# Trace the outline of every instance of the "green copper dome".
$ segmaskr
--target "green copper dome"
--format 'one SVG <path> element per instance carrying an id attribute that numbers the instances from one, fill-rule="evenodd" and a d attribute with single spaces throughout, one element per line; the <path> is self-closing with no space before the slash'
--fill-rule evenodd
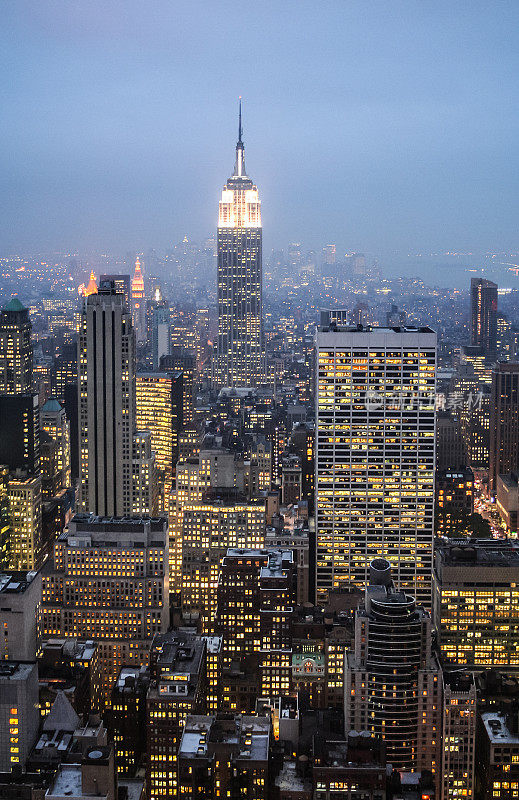
<path id="1" fill-rule="evenodd" d="M 18 297 L 13 297 L 9 302 L 5 308 L 6 311 L 21 311 L 26 310 L 22 303 L 20 301 Z"/>

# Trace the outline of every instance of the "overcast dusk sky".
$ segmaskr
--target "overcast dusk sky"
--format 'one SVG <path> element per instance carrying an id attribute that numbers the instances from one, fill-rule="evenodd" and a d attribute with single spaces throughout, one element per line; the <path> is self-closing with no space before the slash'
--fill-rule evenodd
<path id="1" fill-rule="evenodd" d="M 214 232 L 220 191 L 233 166 L 237 126 L 237 97 L 244 97 L 244 135 L 247 171 L 261 190 L 265 247 L 278 247 L 295 240 L 314 248 L 333 241 L 341 248 L 383 253 L 392 250 L 518 248 L 519 107 L 519 2 L 515 0 L 313 0 L 241 0 L 3 0 L 1 10 L 0 97 L 0 253 L 86 248 L 103 250 L 162 249 L 185 235 L 198 240 Z"/>

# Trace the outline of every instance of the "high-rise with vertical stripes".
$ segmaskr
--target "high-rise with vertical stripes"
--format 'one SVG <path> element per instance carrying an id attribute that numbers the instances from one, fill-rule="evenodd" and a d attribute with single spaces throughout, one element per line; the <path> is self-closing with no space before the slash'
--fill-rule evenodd
<path id="1" fill-rule="evenodd" d="M 262 321 L 262 235 L 260 201 L 257 188 L 246 174 L 245 168 L 240 106 L 239 134 L 236 150 L 236 160 L 233 174 L 228 180 L 223 190 L 219 206 L 219 217 L 217 235 L 217 271 L 218 335 L 214 381 L 217 386 L 247 386 L 259 384 L 264 377 L 265 367 Z"/>
<path id="2" fill-rule="evenodd" d="M 132 454 L 136 415 L 135 366 L 135 338 L 130 311 L 126 307 L 124 298 L 111 283 L 101 284 L 98 292 L 84 299 L 78 345 L 79 440 L 80 475 L 79 510 L 102 516 L 130 516 L 132 512 Z"/>
<path id="3" fill-rule="evenodd" d="M 369 563 L 379 555 L 392 563 L 395 584 L 431 608 L 435 435 L 435 388 L 436 334 L 427 328 L 349 328 L 334 324 L 319 328 L 316 340 L 317 374 L 316 411 L 316 486 L 317 601 L 325 603 L 332 589 L 365 588 Z"/>

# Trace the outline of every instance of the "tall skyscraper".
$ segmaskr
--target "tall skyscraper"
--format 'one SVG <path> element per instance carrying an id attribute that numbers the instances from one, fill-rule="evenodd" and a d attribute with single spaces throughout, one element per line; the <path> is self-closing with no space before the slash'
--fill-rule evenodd
<path id="1" fill-rule="evenodd" d="M 176 376 L 180 371 L 182 375 L 183 409 L 183 425 L 193 422 L 194 414 L 194 390 L 195 360 L 194 355 L 184 348 L 179 346 L 173 346 L 169 354 L 161 356 L 159 363 L 160 371 Z"/>
<path id="2" fill-rule="evenodd" d="M 224 187 L 219 207 L 219 217 L 217 234 L 218 310 L 218 332 L 215 383 L 222 386 L 244 386 L 255 385 L 262 380 L 265 371 L 262 314 L 262 236 L 260 202 L 257 188 L 246 174 L 245 168 L 240 105 L 239 130 L 234 171 Z"/>
<path id="3" fill-rule="evenodd" d="M 135 264 L 135 272 L 131 284 L 132 310 L 132 315 L 137 343 L 144 343 L 146 340 L 146 307 L 144 281 L 141 269 L 140 259 L 137 256 Z"/>
<path id="4" fill-rule="evenodd" d="M 134 432 L 132 440 L 133 455 L 132 462 L 132 515 L 137 516 L 147 516 L 156 517 L 159 513 L 159 502 L 155 455 L 152 449 L 152 442 L 150 430 Z"/>
<path id="5" fill-rule="evenodd" d="M 32 381 L 33 353 L 31 341 L 32 326 L 29 317 L 29 313 L 17 297 L 13 297 L 5 307 L 0 312 L 0 394 L 24 394 L 32 391 Z"/>
<path id="6" fill-rule="evenodd" d="M 495 496 L 497 489 L 497 480 L 499 475 L 517 471 L 519 467 L 519 363 L 497 362 L 492 371 L 492 383 L 490 403 L 489 470 L 489 484 L 490 492 Z"/>
<path id="7" fill-rule="evenodd" d="M 124 516 L 132 514 L 132 441 L 135 428 L 135 385 L 134 360 L 135 338 L 130 314 L 124 304 L 124 299 L 111 284 L 106 284 L 84 301 L 78 345 L 79 436 L 80 476 L 79 509 L 104 516 Z"/>
<path id="8" fill-rule="evenodd" d="M 471 344 L 482 348 L 489 357 L 495 357 L 497 348 L 497 320 L 498 288 L 496 284 L 486 279 L 472 277 L 470 290 L 471 296 Z"/>
<path id="9" fill-rule="evenodd" d="M 364 588 L 367 578 L 367 564 L 380 553 L 394 564 L 395 584 L 430 607 L 432 563 L 435 435 L 435 386 L 436 334 L 428 328 L 377 328 L 357 329 L 336 326 L 319 328 L 316 340 L 317 363 L 316 446 L 317 600 L 325 603 L 330 590 L 351 587 Z"/>

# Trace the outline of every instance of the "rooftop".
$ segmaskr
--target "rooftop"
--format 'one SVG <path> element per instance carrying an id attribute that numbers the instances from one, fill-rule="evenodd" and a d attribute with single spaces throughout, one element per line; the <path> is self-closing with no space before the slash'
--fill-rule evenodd
<path id="1" fill-rule="evenodd" d="M 38 573 L 35 571 L 23 572 L 25 571 L 5 573 L 0 573 L 0 595 L 5 594 L 20 594 L 25 592 Z"/>
<path id="2" fill-rule="evenodd" d="M 27 680 L 32 672 L 35 668 L 36 664 L 32 662 L 0 661 L 0 682 L 9 681 L 23 681 Z"/>
<path id="3" fill-rule="evenodd" d="M 282 550 L 274 548 L 266 548 L 262 549 L 256 548 L 228 548 L 224 560 L 240 558 L 247 559 L 262 559 L 265 565 L 260 565 L 261 575 L 263 577 L 283 576 L 283 568 L 292 563 L 294 558 L 293 551 L 289 550 Z"/>
<path id="4" fill-rule="evenodd" d="M 269 752 L 270 724 L 270 719 L 265 717 L 221 715 L 217 717 L 193 715 L 187 718 L 180 746 L 179 757 L 189 758 L 206 757 L 214 752 L 221 745 L 231 746 L 234 757 L 239 760 L 258 761 L 267 761 Z"/>
<path id="5" fill-rule="evenodd" d="M 18 297 L 12 297 L 3 310 L 10 311 L 20 311 L 27 310 L 20 301 Z"/>
<path id="6" fill-rule="evenodd" d="M 366 325 L 351 326 L 332 324 L 328 326 L 319 326 L 319 333 L 343 333 L 366 334 L 372 333 L 384 335 L 397 333 L 398 334 L 434 334 L 433 330 L 427 326 L 416 327 L 410 326 L 393 326 L 389 327 Z"/>
<path id="7" fill-rule="evenodd" d="M 480 715 L 489 739 L 492 744 L 515 744 L 519 746 L 519 736 L 512 734 L 509 728 L 507 718 L 504 714 L 496 712 L 490 712 Z"/>
<path id="8" fill-rule="evenodd" d="M 60 404 L 56 399 L 52 398 L 46 401 L 42 408 L 42 412 L 57 412 L 62 410 L 62 406 Z"/>
<path id="9" fill-rule="evenodd" d="M 173 692 L 179 683 L 183 688 L 180 694 L 186 696 L 196 689 L 195 685 L 199 676 L 206 646 L 205 640 L 201 637 L 195 637 L 191 632 L 167 632 L 169 633 L 156 635 L 153 641 L 150 656 L 151 671 L 157 682 L 161 684 L 162 689 L 161 694 L 169 694 L 168 689 L 163 686 L 170 687 Z M 155 683 L 152 692 L 156 688 Z"/>
<path id="10" fill-rule="evenodd" d="M 155 518 L 151 517 L 107 517 L 97 516 L 93 514 L 76 514 L 69 523 L 69 530 L 80 531 L 93 531 L 114 532 L 124 530 L 135 532 L 143 532 L 148 528 L 152 531 L 162 531 L 166 522 L 167 525 L 167 519 L 159 517 Z"/>
<path id="11" fill-rule="evenodd" d="M 275 786 L 282 792 L 286 791 L 311 792 L 311 784 L 303 779 L 297 772 L 296 763 L 292 761 L 284 763 L 281 771 L 275 780 Z"/>
<path id="12" fill-rule="evenodd" d="M 55 777 L 54 782 L 48 790 L 46 794 L 46 798 L 59 797 L 67 797 L 71 800 L 82 796 L 82 785 L 81 766 L 77 764 L 62 764 Z"/>
<path id="13" fill-rule="evenodd" d="M 445 540 L 439 539 L 435 544 L 436 561 L 441 560 L 444 565 L 464 568 L 468 566 L 487 567 L 519 567 L 519 544 L 514 540 L 506 539 L 502 540 L 490 539 L 473 539 Z"/>

